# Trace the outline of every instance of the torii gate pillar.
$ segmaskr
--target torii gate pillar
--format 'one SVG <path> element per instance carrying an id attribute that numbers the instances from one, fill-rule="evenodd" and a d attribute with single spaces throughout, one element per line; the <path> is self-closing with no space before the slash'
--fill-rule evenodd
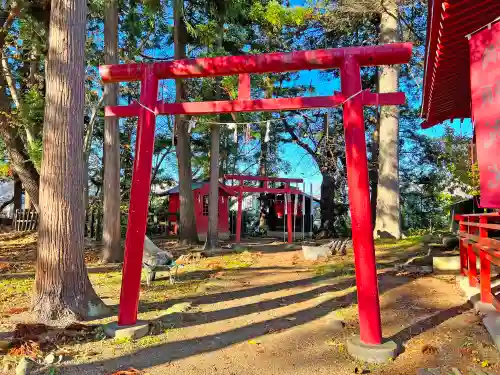
<path id="1" fill-rule="evenodd" d="M 394 342 L 382 343 L 381 321 L 376 263 L 372 224 L 367 154 L 366 148 L 363 100 L 357 96 L 343 104 L 343 110 L 348 186 L 348 192 L 351 218 L 352 236 L 355 262 L 360 332 L 360 336 L 348 341 L 348 350 L 353 356 L 366 361 L 383 362 L 396 356 L 397 346 Z M 360 65 L 354 57 L 346 57 L 340 73 L 342 94 L 347 97 L 354 95 L 361 90 L 361 84 Z M 377 346 L 374 350 L 373 345 Z"/>

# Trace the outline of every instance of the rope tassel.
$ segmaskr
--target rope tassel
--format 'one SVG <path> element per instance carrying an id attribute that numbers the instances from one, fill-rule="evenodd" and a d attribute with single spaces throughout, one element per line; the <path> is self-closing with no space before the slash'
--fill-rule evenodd
<path id="1" fill-rule="evenodd" d="M 270 125 L 271 121 L 267 121 L 266 126 L 266 130 L 264 142 L 267 143 L 270 141 Z"/>
<path id="2" fill-rule="evenodd" d="M 228 127 L 228 129 L 233 130 L 233 139 L 234 143 L 237 143 L 238 140 L 237 125 L 236 123 L 229 123 L 225 125 L 229 126 Z"/>
<path id="3" fill-rule="evenodd" d="M 250 137 L 251 133 L 250 124 L 247 124 L 246 126 L 245 141 L 248 142 L 250 141 Z"/>
<path id="4" fill-rule="evenodd" d="M 191 118 L 188 125 L 188 133 L 191 134 L 193 129 L 196 127 L 196 120 L 193 118 Z"/>

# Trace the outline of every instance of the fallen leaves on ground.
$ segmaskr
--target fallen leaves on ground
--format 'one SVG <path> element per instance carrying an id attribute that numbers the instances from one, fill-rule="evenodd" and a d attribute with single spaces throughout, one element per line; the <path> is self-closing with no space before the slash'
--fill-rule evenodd
<path id="1" fill-rule="evenodd" d="M 84 259 L 86 264 L 92 264 L 99 263 L 100 261 L 100 249 L 95 249 L 91 248 L 89 249 L 85 249 Z"/>
<path id="2" fill-rule="evenodd" d="M 18 266 L 18 264 L 6 262 L 0 262 L 0 274 L 9 273 L 11 273 L 17 270 Z"/>
<path id="3" fill-rule="evenodd" d="M 435 347 L 429 344 L 427 344 L 422 347 L 422 350 L 421 350 L 424 355 L 434 355 L 438 353 L 438 348 Z"/>
<path id="4" fill-rule="evenodd" d="M 86 325 L 79 323 L 73 323 L 64 328 L 66 329 L 65 330 L 71 331 L 86 332 L 90 332 L 94 331 L 97 327 L 98 326 L 92 325 Z"/>
<path id="5" fill-rule="evenodd" d="M 22 313 L 27 311 L 30 309 L 27 307 L 24 307 L 20 308 L 12 308 L 6 311 L 6 313 L 10 315 L 14 315 Z"/>
<path id="6" fill-rule="evenodd" d="M 123 370 L 119 370 L 108 375 L 146 375 L 146 373 L 144 371 L 138 370 L 134 368 L 128 368 L 130 369 Z"/>
<path id="7" fill-rule="evenodd" d="M 19 340 L 13 342 L 10 350 L 9 348 L 8 354 L 12 356 L 20 356 L 34 358 L 39 357 L 42 353 L 40 348 L 40 344 L 34 341 L 30 340 L 27 341 Z"/>
<path id="8" fill-rule="evenodd" d="M 14 331 L 14 338 L 23 339 L 30 337 L 38 336 L 40 335 L 48 332 L 48 328 L 46 325 L 42 324 L 17 324 Z"/>

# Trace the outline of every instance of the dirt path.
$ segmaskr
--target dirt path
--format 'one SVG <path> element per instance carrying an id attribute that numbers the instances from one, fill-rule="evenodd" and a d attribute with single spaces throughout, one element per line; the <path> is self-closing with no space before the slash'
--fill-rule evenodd
<path id="1" fill-rule="evenodd" d="M 199 284 L 192 296 L 170 298 L 165 290 L 163 303 L 145 301 L 141 306 L 142 317 L 161 317 L 160 334 L 134 342 L 113 342 L 109 340 L 84 344 L 74 348 L 80 353 L 93 353 L 74 359 L 62 368 L 61 374 L 107 374 L 122 368 L 135 367 L 153 375 L 247 374 L 251 375 L 292 374 L 353 374 L 356 367 L 364 368 L 374 374 L 415 374 L 419 367 L 455 367 L 464 370 L 469 366 L 487 365 L 491 373 L 500 373 L 500 357 L 480 321 L 460 293 L 452 277 L 413 277 L 398 275 L 386 268 L 380 270 L 381 305 L 384 335 L 404 346 L 404 352 L 391 363 L 368 367 L 352 360 L 346 353 L 345 342 L 347 338 L 357 333 L 356 289 L 352 269 L 352 258 L 346 257 L 326 263 L 305 262 L 298 251 L 264 253 L 253 257 L 252 266 L 225 270 L 215 269 L 210 278 Z M 389 264 L 419 252 L 418 246 L 404 249 L 381 249 L 378 254 L 381 261 Z M 338 318 L 346 322 L 343 329 L 339 327 Z"/>

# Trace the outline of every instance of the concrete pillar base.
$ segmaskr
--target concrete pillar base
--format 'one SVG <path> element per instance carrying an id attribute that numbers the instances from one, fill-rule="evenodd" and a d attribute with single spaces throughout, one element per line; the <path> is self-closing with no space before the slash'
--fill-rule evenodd
<path id="1" fill-rule="evenodd" d="M 136 325 L 126 326 L 119 326 L 117 322 L 109 323 L 103 326 L 104 331 L 107 336 L 111 338 L 120 338 L 137 339 L 141 338 L 145 336 L 149 333 L 150 327 L 149 322 L 143 321 L 137 321 Z"/>
<path id="2" fill-rule="evenodd" d="M 396 357 L 398 351 L 398 347 L 396 343 L 392 341 L 388 341 L 383 343 L 379 345 L 371 345 L 362 343 L 359 336 L 351 337 L 347 342 L 347 349 L 350 355 L 356 359 L 361 360 L 365 362 L 372 363 L 385 363 L 391 359 Z"/>

